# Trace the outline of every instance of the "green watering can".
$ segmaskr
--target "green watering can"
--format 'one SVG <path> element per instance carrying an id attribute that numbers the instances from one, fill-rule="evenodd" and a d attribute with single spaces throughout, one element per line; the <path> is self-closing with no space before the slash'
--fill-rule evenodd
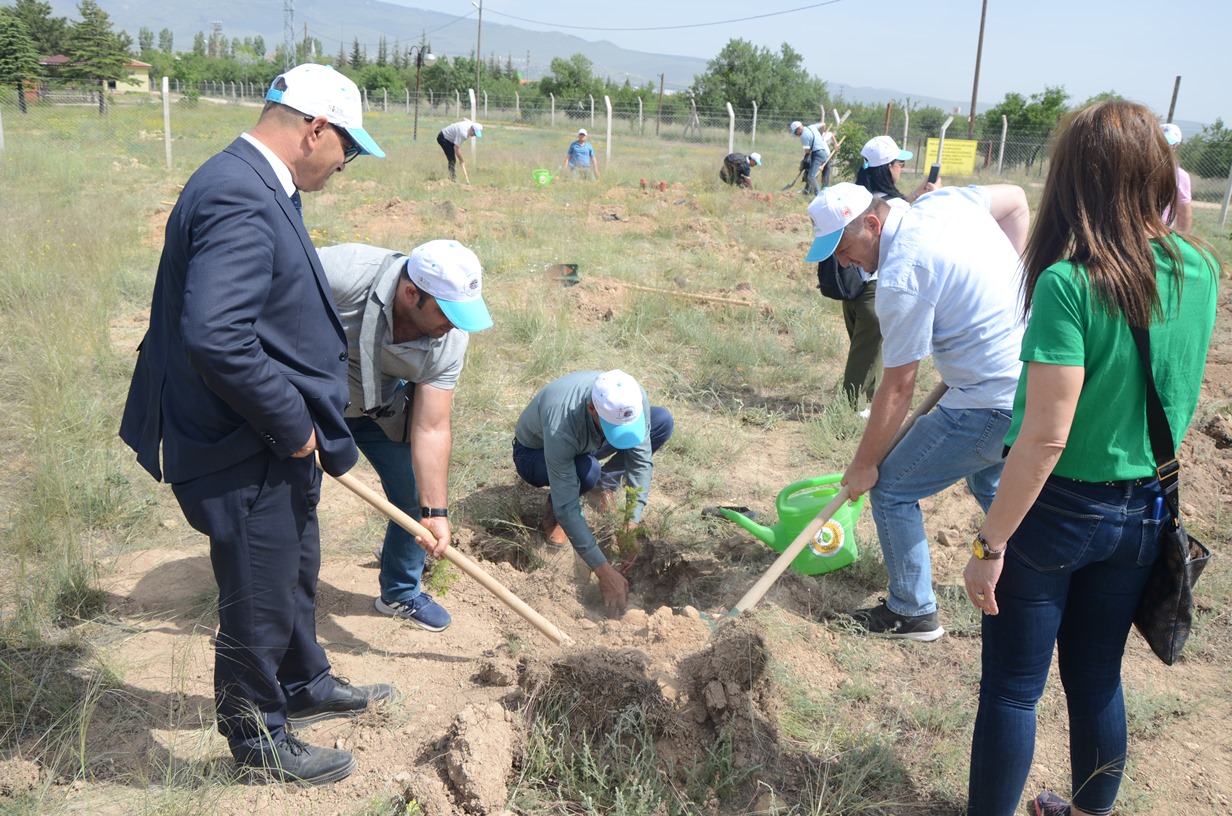
<path id="1" fill-rule="evenodd" d="M 714 509 L 719 515 L 741 526 L 776 552 L 782 553 L 833 498 L 840 490 L 841 474 L 829 474 L 793 483 L 782 490 L 775 499 L 779 522 L 772 527 L 762 526 L 734 509 L 722 507 Z M 855 525 L 864 504 L 864 495 L 856 501 L 845 503 L 817 533 L 790 565 L 793 570 L 804 575 L 816 575 L 834 571 L 850 564 L 858 557 L 855 534 Z"/>

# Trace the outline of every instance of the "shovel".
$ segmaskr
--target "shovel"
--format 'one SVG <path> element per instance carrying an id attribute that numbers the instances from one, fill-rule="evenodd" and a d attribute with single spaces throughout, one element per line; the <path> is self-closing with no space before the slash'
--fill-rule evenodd
<path id="1" fill-rule="evenodd" d="M 945 134 L 949 126 L 953 120 L 953 116 L 949 116 L 944 122 L 941 127 L 939 136 L 936 162 L 931 166 L 928 178 L 928 182 L 933 183 L 937 181 L 941 167 Z"/>
<path id="2" fill-rule="evenodd" d="M 781 188 L 781 191 L 787 191 L 792 189 L 800 180 L 804 172 L 804 168 L 800 167 L 790 183 Z"/>
<path id="3" fill-rule="evenodd" d="M 736 617 L 753 608 L 817 533 L 848 500 L 851 494 L 845 484 L 837 494 L 797 536 L 765 573 L 728 613 L 728 617 Z M 887 451 L 887 455 L 907 433 L 917 420 L 933 408 L 948 389 L 945 383 L 941 382 L 925 397 L 895 435 Z"/>
<path id="4" fill-rule="evenodd" d="M 449 545 L 443 557 L 479 583 L 556 644 L 561 645 L 571 640 L 570 638 L 500 583 L 464 554 Z M 415 536 L 429 540 L 435 540 L 435 536 L 418 522 L 386 499 L 362 483 L 349 472 L 332 477 L 394 522 Z"/>

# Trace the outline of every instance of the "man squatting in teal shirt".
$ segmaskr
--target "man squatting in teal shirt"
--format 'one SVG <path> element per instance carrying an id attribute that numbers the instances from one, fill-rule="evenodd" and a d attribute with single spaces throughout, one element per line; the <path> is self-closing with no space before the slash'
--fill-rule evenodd
<path id="1" fill-rule="evenodd" d="M 639 526 L 647 502 L 652 476 L 652 455 L 671 436 L 675 424 L 668 409 L 650 406 L 645 390 L 631 376 L 618 369 L 606 372 L 582 371 L 564 375 L 545 386 L 531 400 L 516 424 L 512 458 L 520 478 L 535 487 L 550 487 L 542 528 L 551 543 L 562 544 L 567 539 L 598 579 L 605 608 L 610 616 L 619 617 L 625 610 L 628 586 L 626 578 L 607 561 L 582 513 L 580 496 L 593 492 L 596 503 L 605 507 L 621 482 L 637 490 L 636 504 L 628 527 Z"/>

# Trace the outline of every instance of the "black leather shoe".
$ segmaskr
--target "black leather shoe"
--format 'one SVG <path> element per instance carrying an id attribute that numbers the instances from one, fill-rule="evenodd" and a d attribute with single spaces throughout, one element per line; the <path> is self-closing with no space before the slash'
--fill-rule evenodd
<path id="1" fill-rule="evenodd" d="M 351 753 L 341 750 L 308 745 L 288 733 L 270 750 L 253 749 L 235 756 L 237 767 L 246 774 L 246 782 L 255 783 L 272 781 L 305 785 L 321 785 L 336 782 L 350 775 L 356 768 L 356 762 Z"/>
<path id="2" fill-rule="evenodd" d="M 394 687 L 389 684 L 375 684 L 367 686 L 353 686 L 347 679 L 335 677 L 335 687 L 326 699 L 318 703 L 297 708 L 293 699 L 288 701 L 287 725 L 293 727 L 300 727 L 331 718 L 355 716 L 367 710 L 371 704 L 389 699 L 394 695 Z"/>

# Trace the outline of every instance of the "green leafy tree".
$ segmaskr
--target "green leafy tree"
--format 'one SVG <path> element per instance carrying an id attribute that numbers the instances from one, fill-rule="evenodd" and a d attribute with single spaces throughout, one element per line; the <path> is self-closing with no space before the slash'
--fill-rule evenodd
<path id="1" fill-rule="evenodd" d="M 39 0 L 16 0 L 15 5 L 3 10 L 17 17 L 23 24 L 32 43 L 36 56 L 51 56 L 66 53 L 69 30 L 68 20 L 63 17 L 53 17 L 50 4 Z"/>
<path id="2" fill-rule="evenodd" d="M 755 101 L 761 110 L 788 113 L 816 111 L 829 101 L 825 82 L 809 75 L 803 66 L 803 56 L 784 42 L 777 54 L 764 47 L 760 47 L 741 39 L 728 41 L 718 56 L 708 62 L 706 70 L 696 77 L 691 88 L 699 106 L 705 108 L 721 108 L 728 102 L 741 109 L 749 109 Z"/>
<path id="3" fill-rule="evenodd" d="M 1187 138 L 1181 145 L 1178 152 L 1178 159 L 1183 167 L 1191 169 L 1203 178 L 1223 178 L 1227 176 L 1232 165 L 1232 130 L 1225 126 L 1221 118 L 1217 118 L 1213 124 L 1205 127 L 1200 134 L 1192 138 Z"/>
<path id="4" fill-rule="evenodd" d="M 138 42 L 139 50 L 142 55 L 146 55 L 153 50 L 154 38 L 153 31 L 144 26 L 139 29 L 138 36 Z"/>
<path id="5" fill-rule="evenodd" d="M 567 59 L 555 58 L 550 63 L 551 73 L 540 81 L 540 90 L 544 95 L 555 94 L 557 107 L 574 113 L 577 105 L 582 104 L 588 113 L 589 97 L 593 94 L 598 100 L 603 94 L 603 83 L 593 75 L 593 62 L 578 52 Z"/>
<path id="6" fill-rule="evenodd" d="M 127 64 L 129 60 L 126 44 L 131 45 L 131 40 L 126 34 L 122 37 L 113 32 L 109 16 L 94 0 L 81 0 L 78 9 L 82 19 L 73 26 L 67 49 L 71 62 L 63 67 L 62 75 L 68 78 L 94 81 L 104 85 L 108 81 L 127 81 Z"/>
<path id="7" fill-rule="evenodd" d="M 0 83 L 15 85 L 20 109 L 22 113 L 26 113 L 26 107 L 23 80 L 37 76 L 39 71 L 38 59 L 33 42 L 22 20 L 14 14 L 0 14 Z"/>
<path id="8" fill-rule="evenodd" d="M 1081 108 L 1100 102 L 1115 100 L 1123 100 L 1126 98 L 1114 90 L 1109 90 L 1097 94 L 1090 97 L 1077 107 Z"/>
<path id="9" fill-rule="evenodd" d="M 392 96 L 400 96 L 406 89 L 406 84 L 403 78 L 396 69 L 389 65 L 371 64 L 361 69 L 355 79 L 357 85 L 367 89 L 370 94 L 379 94 L 382 90 L 386 91 Z"/>
<path id="10" fill-rule="evenodd" d="M 253 39 L 252 49 L 254 54 L 258 60 L 265 61 L 267 53 L 265 41 L 261 35 L 256 35 Z"/>
<path id="11" fill-rule="evenodd" d="M 198 31 L 194 36 L 192 53 L 201 57 L 205 57 L 207 53 L 207 42 L 204 32 Z"/>
<path id="12" fill-rule="evenodd" d="M 1068 96 L 1063 87 L 1049 86 L 1042 92 L 1031 95 L 1030 100 L 1017 93 L 1007 93 L 1003 101 L 983 114 L 983 139 L 999 140 L 1001 132 L 1001 117 L 1005 116 L 1008 126 L 1006 149 L 1006 162 L 1010 164 L 1023 163 L 1028 168 L 1032 167 L 1061 118 L 1067 111 Z"/>
<path id="13" fill-rule="evenodd" d="M 166 54 L 170 54 L 173 52 L 174 40 L 172 31 L 168 28 L 162 28 L 159 33 L 159 50 Z"/>

